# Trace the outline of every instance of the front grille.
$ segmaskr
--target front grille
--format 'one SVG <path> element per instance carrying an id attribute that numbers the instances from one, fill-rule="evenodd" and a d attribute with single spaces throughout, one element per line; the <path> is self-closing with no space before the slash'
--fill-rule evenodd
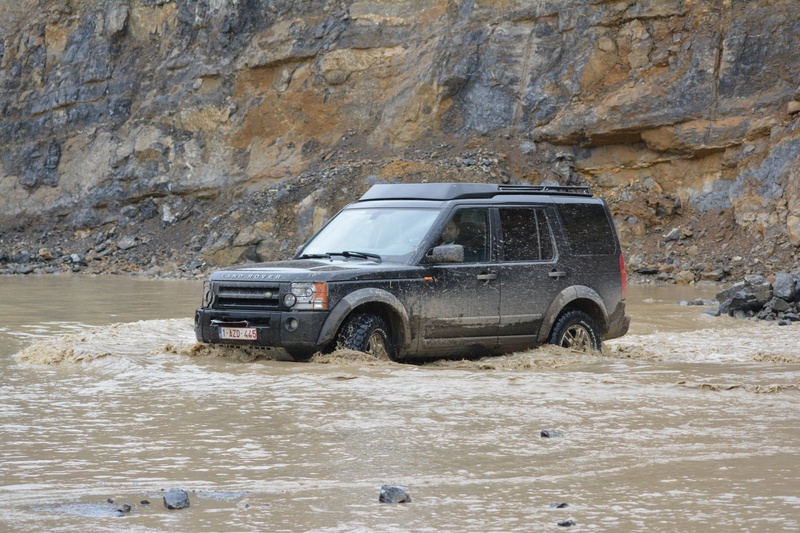
<path id="1" fill-rule="evenodd" d="M 216 288 L 215 308 L 222 309 L 242 309 L 246 308 L 269 309 L 278 309 L 280 301 L 280 286 L 275 284 L 235 283 L 218 284 Z"/>

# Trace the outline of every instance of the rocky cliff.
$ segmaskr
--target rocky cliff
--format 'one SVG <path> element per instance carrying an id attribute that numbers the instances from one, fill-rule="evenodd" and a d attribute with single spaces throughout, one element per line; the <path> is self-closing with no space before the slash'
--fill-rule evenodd
<path id="1" fill-rule="evenodd" d="M 0 264 L 8 271 L 102 268 L 202 271 L 206 265 L 286 256 L 329 216 L 376 181 L 470 181 L 587 184 L 611 203 L 632 269 L 684 282 L 755 271 L 797 268 L 800 255 L 800 3 L 792 0 L 83 0 L 20 0 L 0 3 Z"/>

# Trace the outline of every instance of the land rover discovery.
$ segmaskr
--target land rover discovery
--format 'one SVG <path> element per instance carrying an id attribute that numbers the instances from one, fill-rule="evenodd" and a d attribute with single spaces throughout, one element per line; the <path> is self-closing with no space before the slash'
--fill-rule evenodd
<path id="1" fill-rule="evenodd" d="M 623 256 L 606 202 L 593 196 L 588 187 L 534 186 L 452 183 L 374 185 L 357 201 L 345 207 L 316 233 L 290 260 L 233 267 L 214 272 L 205 283 L 202 305 L 195 313 L 195 332 L 199 342 L 233 345 L 254 345 L 273 349 L 296 360 L 308 360 L 314 353 L 343 347 L 398 361 L 487 355 L 522 350 L 549 343 L 577 350 L 601 350 L 601 341 L 626 334 L 630 320 L 625 314 L 626 280 Z"/>

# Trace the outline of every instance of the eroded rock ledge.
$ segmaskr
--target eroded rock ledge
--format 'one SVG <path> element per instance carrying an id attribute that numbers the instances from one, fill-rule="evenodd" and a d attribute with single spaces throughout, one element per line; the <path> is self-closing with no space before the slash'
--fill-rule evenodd
<path id="1" fill-rule="evenodd" d="M 800 237 L 800 6 L 796 1 L 556 0 L 551 2 L 419 0 L 330 0 L 253 2 L 166 0 L 22 0 L 0 6 L 0 268 L 8 271 L 91 270 L 202 272 L 208 265 L 285 256 L 346 201 L 353 200 L 374 181 L 444 180 L 585 183 L 610 201 L 631 268 L 678 283 L 798 268 Z"/>

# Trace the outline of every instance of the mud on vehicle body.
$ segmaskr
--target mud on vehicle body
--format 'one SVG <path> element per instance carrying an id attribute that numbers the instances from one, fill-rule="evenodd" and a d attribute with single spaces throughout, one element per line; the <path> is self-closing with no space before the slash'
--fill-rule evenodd
<path id="1" fill-rule="evenodd" d="M 457 184 L 376 185 L 333 217 L 291 260 L 227 268 L 214 272 L 204 284 L 203 304 L 195 314 L 195 332 L 199 342 L 269 347 L 296 360 L 306 360 L 317 352 L 343 347 L 397 360 L 474 356 L 524 350 L 547 342 L 578 350 L 602 350 L 602 340 L 625 335 L 630 322 L 625 313 L 625 274 L 623 257 L 607 205 L 584 187 Z"/>

